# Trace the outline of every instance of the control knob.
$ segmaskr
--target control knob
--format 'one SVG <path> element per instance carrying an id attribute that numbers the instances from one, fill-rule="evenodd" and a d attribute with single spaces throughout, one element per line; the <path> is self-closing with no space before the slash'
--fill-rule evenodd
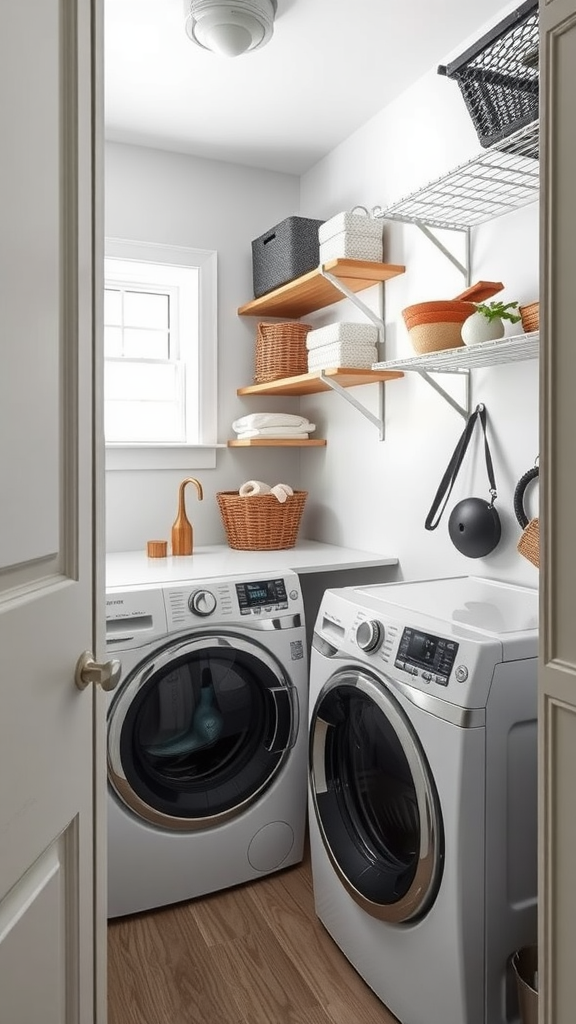
<path id="1" fill-rule="evenodd" d="M 213 593 L 208 590 L 201 589 L 196 591 L 191 594 L 188 600 L 188 605 L 191 612 L 195 615 L 202 617 L 208 616 L 216 609 L 217 603 L 216 598 Z"/>
<path id="2" fill-rule="evenodd" d="M 356 630 L 356 642 L 359 648 L 366 653 L 370 653 L 379 649 L 383 642 L 384 638 L 384 627 L 378 620 L 368 620 L 361 623 Z"/>

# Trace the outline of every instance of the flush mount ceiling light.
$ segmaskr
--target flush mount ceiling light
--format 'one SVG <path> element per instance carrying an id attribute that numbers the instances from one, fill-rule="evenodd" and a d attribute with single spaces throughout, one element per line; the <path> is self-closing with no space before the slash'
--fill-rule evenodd
<path id="1" fill-rule="evenodd" d="M 202 47 L 224 56 L 234 57 L 264 46 L 270 39 L 273 33 L 274 18 L 277 8 L 277 0 L 185 0 L 186 18 L 186 32 L 191 40 Z"/>

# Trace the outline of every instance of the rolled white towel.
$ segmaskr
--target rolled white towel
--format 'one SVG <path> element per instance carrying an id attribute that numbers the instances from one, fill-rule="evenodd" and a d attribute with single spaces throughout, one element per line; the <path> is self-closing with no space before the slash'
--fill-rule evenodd
<path id="1" fill-rule="evenodd" d="M 264 482 L 256 480 L 250 480 L 242 484 L 239 490 L 239 495 L 248 497 L 251 496 L 263 494 L 267 494 L 271 492 L 271 487 Z"/>
<path id="2" fill-rule="evenodd" d="M 288 496 L 292 496 L 294 492 L 292 488 L 288 485 L 283 483 L 279 483 L 271 488 L 271 493 L 274 494 L 277 499 L 280 503 L 285 503 Z"/>
<path id="3" fill-rule="evenodd" d="M 292 429 L 301 430 L 306 429 L 307 420 L 306 417 L 300 415 L 283 413 L 261 413 L 259 414 L 249 414 L 238 419 L 232 423 L 232 428 L 237 432 L 249 429 L 255 429 L 271 427 L 288 427 Z"/>

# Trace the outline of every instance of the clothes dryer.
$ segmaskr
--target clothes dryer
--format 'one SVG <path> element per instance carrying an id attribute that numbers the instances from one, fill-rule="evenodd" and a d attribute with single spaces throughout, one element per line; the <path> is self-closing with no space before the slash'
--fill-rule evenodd
<path id="1" fill-rule="evenodd" d="M 308 679 L 303 603 L 297 574 L 286 572 L 184 583 L 108 589 L 107 594 L 107 652 L 122 662 L 122 677 L 108 707 L 108 844 L 109 916 L 115 917 L 195 897 L 265 875 L 301 860 L 306 819 L 306 732 Z"/>
<path id="2" fill-rule="evenodd" d="M 536 813 L 537 591 L 485 579 L 461 577 L 327 591 L 318 613 L 311 657 L 309 763 L 310 825 L 314 893 L 317 914 L 348 959 L 402 1024 L 502 1024 L 516 1018 L 516 994 L 509 959 L 515 949 L 536 941 L 537 834 Z"/>

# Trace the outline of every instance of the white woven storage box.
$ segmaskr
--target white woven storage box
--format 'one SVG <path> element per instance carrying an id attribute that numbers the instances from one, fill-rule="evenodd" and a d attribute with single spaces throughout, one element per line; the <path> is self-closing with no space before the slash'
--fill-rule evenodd
<path id="1" fill-rule="evenodd" d="M 319 250 L 319 257 L 321 265 L 331 260 L 340 258 L 364 260 L 378 262 L 382 262 L 382 239 L 374 238 L 368 235 L 349 234 L 345 232 L 341 232 L 320 245 Z"/>
<path id="2" fill-rule="evenodd" d="M 353 211 L 365 208 L 355 207 L 351 212 L 345 211 L 338 214 L 321 224 L 318 231 L 319 244 L 324 243 L 334 236 L 344 232 L 348 235 L 361 235 L 381 240 L 383 231 L 383 223 L 381 219 L 374 219 L 365 211 L 361 214 Z"/>
<path id="3" fill-rule="evenodd" d="M 308 371 L 331 367 L 343 367 L 370 368 L 378 359 L 377 349 L 375 345 L 351 342 L 340 342 L 322 346 L 313 350 L 308 353 Z"/>
<path id="4" fill-rule="evenodd" d="M 309 351 L 316 349 L 322 346 L 332 345 L 338 343 L 362 344 L 366 346 L 375 346 L 378 341 L 378 330 L 375 325 L 342 321 L 329 324 L 309 331 L 306 337 L 306 346 Z"/>

